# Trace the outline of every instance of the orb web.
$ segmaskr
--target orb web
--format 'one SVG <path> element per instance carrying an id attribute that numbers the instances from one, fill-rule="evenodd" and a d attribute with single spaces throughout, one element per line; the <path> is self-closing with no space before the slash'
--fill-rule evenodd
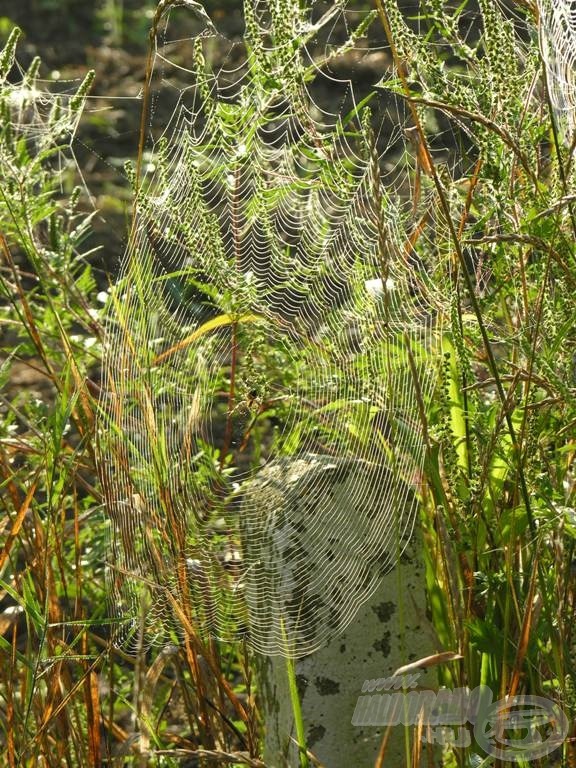
<path id="1" fill-rule="evenodd" d="M 19 28 L 14 28 L 4 48 L 0 52 L 0 176 L 4 200 L 10 208 L 20 209 L 24 191 L 36 187 L 40 179 L 48 183 L 49 179 L 55 188 L 63 186 L 63 171 L 72 165 L 78 171 L 72 145 L 85 104 L 94 79 L 94 71 L 89 71 L 83 79 L 65 79 L 43 77 L 40 57 L 35 57 L 25 70 L 16 58 L 17 43 L 21 35 Z M 41 175 L 32 159 L 41 161 L 44 171 Z M 13 224 L 8 220 L 4 225 L 9 231 Z"/>
<path id="2" fill-rule="evenodd" d="M 538 0 L 538 8 L 540 19 L 539 30 L 541 54 L 546 68 L 548 87 L 552 104 L 560 127 L 567 142 L 571 143 L 576 126 L 576 86 L 575 77 L 576 55 L 576 3 L 572 0 Z"/>
<path id="3" fill-rule="evenodd" d="M 347 16 L 339 5 L 319 18 L 306 16 L 297 3 L 245 5 L 245 40 L 235 46 L 205 30 L 194 40 L 190 84 L 179 92 L 167 126 L 147 146 L 123 272 L 111 295 L 105 344 L 100 457 L 101 473 L 112 528 L 108 569 L 112 598 L 125 637 L 138 630 L 154 641 L 186 631 L 231 640 L 243 638 L 258 652 L 296 656 L 312 652 L 347 626 L 377 587 L 381 576 L 397 563 L 412 530 L 423 447 L 417 408 L 432 386 L 428 357 L 435 312 L 427 298 L 424 265 L 415 261 L 402 226 L 403 208 L 394 189 L 400 186 L 394 143 L 401 132 L 391 132 L 388 144 L 378 126 L 378 111 L 358 108 L 348 84 L 344 89 L 348 107 L 325 111 L 308 83 L 321 78 L 334 85 L 308 49 L 325 28 L 347 28 Z M 156 47 L 155 65 L 163 69 L 158 91 L 170 91 L 172 66 L 183 68 L 170 41 Z M 370 17 L 349 33 L 350 43 L 325 44 L 323 61 L 345 53 L 366 30 Z M 208 68 L 209 53 L 218 45 L 229 47 L 227 62 L 216 72 Z M 395 185 L 384 183 L 382 158 L 388 149 L 389 174 Z M 154 114 L 159 114 L 160 100 L 151 99 Z"/>

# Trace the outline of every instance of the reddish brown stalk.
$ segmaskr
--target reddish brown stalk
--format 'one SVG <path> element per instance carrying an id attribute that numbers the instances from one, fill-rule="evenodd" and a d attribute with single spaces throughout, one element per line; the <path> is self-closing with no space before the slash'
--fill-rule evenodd
<path id="1" fill-rule="evenodd" d="M 35 478 L 27 494 L 16 515 L 0 556 L 0 571 L 2 570 L 14 542 L 17 537 L 33 498 L 36 490 L 38 476 L 41 470 L 38 470 Z"/>
<path id="2" fill-rule="evenodd" d="M 14 475 L 14 471 L 11 467 L 9 458 L 6 454 L 4 446 L 0 442 L 0 482 L 3 488 L 7 488 L 12 506 L 16 509 L 20 509 L 23 502 L 19 489 L 13 479 Z"/>
<path id="3" fill-rule="evenodd" d="M 101 756 L 101 745 L 100 741 L 101 723 L 98 681 L 98 677 L 94 671 L 86 673 L 84 691 L 85 689 L 85 701 L 87 713 L 88 741 L 89 768 L 100 768 L 102 763 Z"/>
<path id="4" fill-rule="evenodd" d="M 21 306 L 23 322 L 51 380 L 57 385 L 57 378 L 47 356 L 41 337 L 36 325 L 32 311 L 28 302 L 26 293 L 21 283 L 20 279 L 19 272 L 13 260 L 8 244 L 4 235 L 0 232 L 0 247 L 12 274 Z"/>
<path id="5" fill-rule="evenodd" d="M 233 322 L 231 329 L 231 357 L 230 382 L 225 436 L 220 459 L 220 468 L 222 469 L 232 442 L 233 421 L 232 417 L 235 405 L 235 385 L 238 355 L 237 323 Z M 240 168 L 236 168 L 234 172 L 231 207 L 231 221 L 234 255 L 238 267 L 240 260 L 240 245 L 239 206 L 238 193 L 240 178 Z"/>
<path id="6" fill-rule="evenodd" d="M 228 403 L 226 423 L 224 441 L 220 458 L 220 469 L 222 470 L 232 442 L 233 422 L 233 415 L 235 404 L 235 388 L 236 372 L 238 360 L 237 333 L 237 323 L 233 323 L 231 327 L 231 355 L 230 378 L 230 386 L 228 396 Z"/>
<path id="7" fill-rule="evenodd" d="M 12 631 L 11 656 L 11 662 L 8 669 L 8 683 L 6 687 L 6 703 L 7 739 L 6 743 L 9 768 L 16 768 L 16 761 L 14 735 L 14 719 L 13 681 L 15 672 L 18 668 L 17 663 L 17 640 L 18 632 L 17 623 L 13 624 Z"/>
<path id="8" fill-rule="evenodd" d="M 522 668 L 528 649 L 532 625 L 535 601 L 534 600 L 538 578 L 538 560 L 540 544 L 541 539 L 537 539 L 532 566 L 532 571 L 530 579 L 530 584 L 525 606 L 525 612 L 511 680 L 508 689 L 507 694 L 511 696 L 515 696 L 517 692 L 521 677 Z"/>

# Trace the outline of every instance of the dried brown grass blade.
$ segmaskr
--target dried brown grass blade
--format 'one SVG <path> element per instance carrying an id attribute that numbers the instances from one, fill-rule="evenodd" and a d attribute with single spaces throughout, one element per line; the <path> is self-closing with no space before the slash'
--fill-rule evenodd
<path id="1" fill-rule="evenodd" d="M 35 493 L 37 485 L 37 476 L 29 489 L 26 496 L 15 517 L 10 531 L 4 544 L 3 550 L 0 554 L 0 571 L 2 570 L 9 555 L 12 546 L 19 533 Z"/>
<path id="2" fill-rule="evenodd" d="M 88 713 L 88 744 L 89 764 L 90 768 L 100 768 L 101 764 L 101 754 L 100 731 L 101 723 L 98 680 L 96 673 L 93 670 L 88 672 L 85 682 L 85 697 Z"/>
<path id="3" fill-rule="evenodd" d="M 460 660 L 464 658 L 461 654 L 449 651 L 447 651 L 425 657 L 416 661 L 412 662 L 397 669 L 394 673 L 394 677 L 405 675 L 411 673 L 434 666 L 437 666 L 451 661 Z"/>

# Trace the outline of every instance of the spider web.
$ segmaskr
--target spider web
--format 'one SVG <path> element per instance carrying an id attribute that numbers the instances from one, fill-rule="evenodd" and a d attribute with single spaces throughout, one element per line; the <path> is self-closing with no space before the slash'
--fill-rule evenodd
<path id="1" fill-rule="evenodd" d="M 553 108 L 566 141 L 571 143 L 576 125 L 576 86 L 574 76 L 576 61 L 576 3 L 572 0 L 538 0 L 538 6 L 540 21 L 539 29 L 541 54 L 546 67 L 548 86 Z"/>
<path id="2" fill-rule="evenodd" d="M 327 78 L 325 62 L 351 51 L 365 29 L 350 33 L 351 45 L 323 43 L 322 70 L 310 50 L 326 31 L 347 28 L 347 13 L 340 5 L 308 18 L 296 3 L 245 5 L 246 39 L 236 46 L 216 36 L 203 19 L 193 47 L 192 85 L 179 92 L 168 124 L 146 149 L 129 244 L 121 277 L 112 294 L 105 344 L 100 463 L 112 530 L 108 574 L 122 638 L 138 633 L 153 642 L 184 632 L 230 640 L 244 638 L 257 652 L 298 656 L 309 653 L 343 630 L 400 557 L 414 526 L 418 480 L 424 453 L 418 412 L 432 385 L 429 355 L 436 312 L 428 293 L 425 265 L 415 259 L 402 226 L 405 212 L 397 192 L 407 185 L 398 158 L 405 145 L 399 129 L 384 140 L 382 115 L 356 106 L 353 91 L 344 83 L 345 104 L 330 112 L 320 106 L 309 83 Z M 166 38 L 156 46 L 154 66 L 163 71 L 151 115 L 159 114 L 161 93 L 173 97 L 174 43 Z M 206 61 L 215 44 L 230 47 L 226 66 L 212 73 Z"/>
<path id="3" fill-rule="evenodd" d="M 75 79 L 45 78 L 41 76 L 41 60 L 36 56 L 25 70 L 16 59 L 16 48 L 21 32 L 14 28 L 5 47 L 0 53 L 0 117 L 3 131 L 0 154 L 2 168 L 0 177 L 4 183 L 4 193 L 5 199 L 13 194 L 12 186 L 16 177 L 23 188 L 33 182 L 34 174 L 26 172 L 24 159 L 39 158 L 46 166 L 51 163 L 51 180 L 61 186 L 64 169 L 73 162 L 75 170 L 79 171 L 72 152 L 72 146 L 88 94 L 94 79 L 94 72 L 90 71 L 83 80 Z"/>

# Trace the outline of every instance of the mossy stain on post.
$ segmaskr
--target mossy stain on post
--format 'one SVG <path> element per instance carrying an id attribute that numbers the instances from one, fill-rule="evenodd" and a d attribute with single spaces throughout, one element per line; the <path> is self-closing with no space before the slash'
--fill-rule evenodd
<path id="1" fill-rule="evenodd" d="M 315 679 L 314 683 L 319 695 L 323 696 L 334 695 L 340 692 L 340 684 L 330 678 L 317 676 Z"/>
<path id="2" fill-rule="evenodd" d="M 391 601 L 384 601 L 377 605 L 372 607 L 372 609 L 377 616 L 380 622 L 384 623 L 389 621 L 392 617 L 396 610 L 396 604 Z"/>
<path id="3" fill-rule="evenodd" d="M 374 650 L 381 653 L 386 658 L 388 657 L 391 651 L 390 638 L 390 632 L 385 632 L 381 639 L 376 641 L 373 645 Z"/>
<path id="4" fill-rule="evenodd" d="M 318 724 L 311 727 L 308 732 L 307 739 L 307 745 L 312 748 L 317 742 L 322 740 L 326 734 L 326 730 L 324 726 Z"/>

